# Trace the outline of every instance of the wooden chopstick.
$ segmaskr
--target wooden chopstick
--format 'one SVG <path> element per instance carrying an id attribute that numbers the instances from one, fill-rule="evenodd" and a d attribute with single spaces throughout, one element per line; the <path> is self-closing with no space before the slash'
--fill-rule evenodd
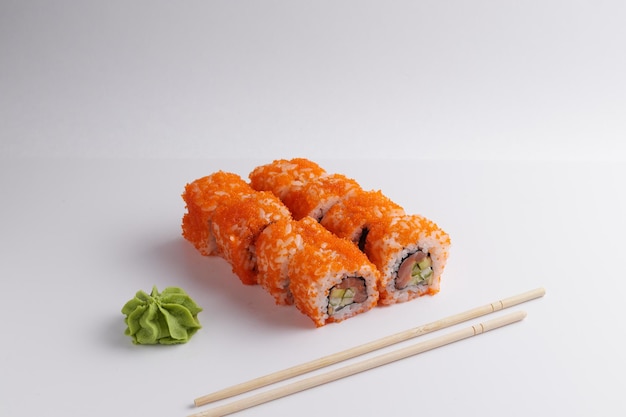
<path id="1" fill-rule="evenodd" d="M 195 414 L 189 417 L 214 417 L 227 415 L 264 403 L 305 390 L 330 382 L 403 359 L 430 350 L 517 322 L 526 317 L 526 312 L 518 311 L 450 333 L 366 360 L 318 375 L 314 376 L 280 387 L 245 398 Z"/>
<path id="2" fill-rule="evenodd" d="M 541 297 L 546 294 L 543 287 L 532 290 L 441 319 L 434 322 L 404 331 L 349 349 L 279 371 L 199 397 L 194 400 L 195 406 L 199 406 L 240 394 L 310 372 L 352 358 L 419 336 L 442 329 L 510 307 Z"/>

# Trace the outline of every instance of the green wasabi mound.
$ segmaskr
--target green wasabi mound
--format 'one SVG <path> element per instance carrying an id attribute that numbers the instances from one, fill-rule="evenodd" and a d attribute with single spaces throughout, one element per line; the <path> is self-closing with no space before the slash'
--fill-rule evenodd
<path id="1" fill-rule="evenodd" d="M 189 296 L 184 290 L 176 287 L 169 287 L 159 293 L 155 285 L 150 295 L 141 290 L 136 293 L 135 297 L 127 302 L 120 311 L 126 316 L 125 321 L 127 327 L 124 334 L 131 336 L 133 344 L 162 344 L 166 345 L 186 343 L 201 327 L 196 315 L 202 310 Z"/>

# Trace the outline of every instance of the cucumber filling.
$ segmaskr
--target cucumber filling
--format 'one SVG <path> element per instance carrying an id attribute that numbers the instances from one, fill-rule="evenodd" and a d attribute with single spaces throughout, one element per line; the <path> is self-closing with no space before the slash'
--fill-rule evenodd
<path id="1" fill-rule="evenodd" d="M 424 261 L 414 264 L 411 271 L 411 279 L 408 285 L 419 285 L 428 281 L 432 277 L 433 273 L 429 258 L 425 258 Z"/>
<path id="2" fill-rule="evenodd" d="M 328 299 L 328 314 L 331 315 L 352 304 L 357 303 L 361 303 L 367 299 L 365 280 L 359 277 L 351 277 L 343 279 L 343 281 L 330 289 Z"/>
<path id="3" fill-rule="evenodd" d="M 432 284 L 433 276 L 432 260 L 429 254 L 420 250 L 406 257 L 402 262 L 399 268 L 395 282 L 396 289 L 401 290 L 413 286 L 428 285 Z"/>
<path id="4" fill-rule="evenodd" d="M 354 303 L 354 299 L 355 291 L 349 288 L 347 289 L 342 289 L 334 288 L 331 292 L 329 296 L 329 306 L 331 310 L 331 314 L 350 304 Z"/>

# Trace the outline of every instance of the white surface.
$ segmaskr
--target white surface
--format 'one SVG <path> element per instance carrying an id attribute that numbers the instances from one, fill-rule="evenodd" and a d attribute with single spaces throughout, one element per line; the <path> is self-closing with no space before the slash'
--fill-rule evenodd
<path id="1" fill-rule="evenodd" d="M 2 0 L 0 6 L 0 152 L 25 156 L 194 157 L 231 158 L 235 156 L 273 158 L 300 153 L 313 158 L 328 157 L 481 159 L 516 158 L 566 159 L 625 157 L 626 105 L 626 3 L 622 1 L 404 1 L 185 1 L 109 1 L 103 2 Z M 395 145 L 381 147 L 388 140 Z"/>
<path id="2" fill-rule="evenodd" d="M 423 213 L 439 223 L 453 238 L 453 248 L 439 295 L 387 308 L 379 308 L 336 325 L 315 329 L 311 321 L 293 308 L 276 306 L 260 288 L 242 286 L 224 261 L 200 256 L 180 235 L 180 221 L 184 208 L 180 194 L 186 182 L 220 169 L 245 175 L 264 160 L 217 161 L 213 160 L 12 160 L 2 160 L 0 191 L 4 199 L 0 211 L 3 294 L 3 337 L 0 361 L 0 401 L 3 415 L 122 415 L 189 416 L 193 398 L 227 386 L 544 285 L 548 295 L 521 307 L 529 313 L 524 322 L 242 412 L 241 415 L 268 416 L 296 413 L 305 416 L 334 413 L 413 415 L 416 408 L 426 415 L 466 415 L 553 416 L 622 415 L 626 409 L 618 380 L 626 371 L 622 358 L 623 294 L 626 288 L 622 275 L 626 198 L 620 189 L 626 170 L 620 163 L 466 162 L 318 161 L 329 170 L 348 174 L 367 188 L 379 188 L 410 212 Z M 199 317 L 204 327 L 185 346 L 134 346 L 125 335 L 121 306 L 140 289 L 149 290 L 153 286 L 181 285 L 205 308 Z M 427 174 L 415 175 L 417 165 Z"/>
<path id="3" fill-rule="evenodd" d="M 626 404 L 619 381 L 626 372 L 623 356 L 623 238 L 625 234 L 626 120 L 626 3 L 619 1 L 481 1 L 469 2 L 277 1 L 101 2 L 0 0 L 0 238 L 3 329 L 0 347 L 0 412 L 3 416 L 62 415 L 120 415 L 189 416 L 193 399 L 217 389 L 540 286 L 547 288 L 546 298 L 522 306 L 529 314 L 525 322 L 240 413 L 244 416 L 347 414 L 422 415 L 545 416 L 626 415 Z M 358 180 L 364 187 L 380 189 L 408 210 L 429 216 L 450 233 L 454 245 L 438 296 L 373 311 L 340 324 L 317 329 L 294 309 L 277 307 L 261 289 L 242 286 L 222 260 L 202 257 L 180 237 L 183 184 L 220 168 L 246 175 L 255 165 L 294 155 L 308 157 Z M 125 335 L 121 307 L 138 290 L 150 287 L 183 286 L 202 306 L 202 329 L 187 345 L 171 347 L 135 347 Z"/>

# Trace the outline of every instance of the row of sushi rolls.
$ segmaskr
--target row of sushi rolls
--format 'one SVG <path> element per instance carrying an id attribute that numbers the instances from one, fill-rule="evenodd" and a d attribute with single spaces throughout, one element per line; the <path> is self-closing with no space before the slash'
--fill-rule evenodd
<path id="1" fill-rule="evenodd" d="M 438 293 L 442 274 L 449 255 L 450 237 L 435 223 L 422 215 L 406 213 L 402 207 L 378 190 L 365 190 L 353 179 L 341 174 L 328 172 L 318 164 L 306 158 L 277 159 L 254 168 L 246 181 L 236 173 L 218 171 L 187 184 L 182 195 L 186 205 L 182 221 L 182 235 L 204 256 L 221 256 L 231 265 L 233 273 L 246 285 L 259 285 L 270 294 L 278 305 L 293 305 L 320 327 L 333 322 L 339 322 L 370 310 L 378 305 L 391 305 Z"/>

